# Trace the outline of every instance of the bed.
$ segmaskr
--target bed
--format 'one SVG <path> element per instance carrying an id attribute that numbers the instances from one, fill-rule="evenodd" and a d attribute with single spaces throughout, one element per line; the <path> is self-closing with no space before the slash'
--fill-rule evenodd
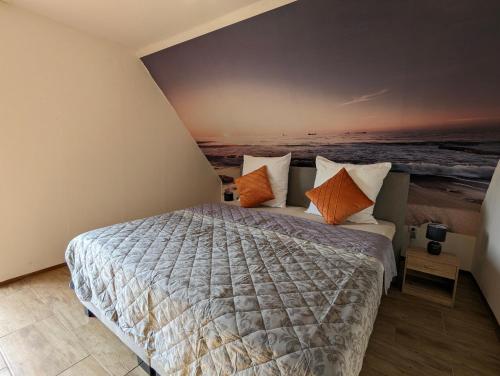
<path id="1" fill-rule="evenodd" d="M 211 203 L 103 228 L 80 235 L 70 242 L 66 254 L 75 291 L 82 304 L 99 319 L 138 355 L 144 368 L 152 374 L 168 375 L 203 374 L 274 375 L 357 375 L 361 369 L 364 355 L 376 316 L 381 296 L 395 274 L 401 227 L 404 223 L 408 175 L 392 173 L 387 177 L 375 209 L 376 216 L 385 221 L 371 231 L 350 226 L 331 226 L 303 216 L 303 192 L 313 185 L 314 169 L 291 167 L 288 202 L 291 206 L 284 211 L 240 208 L 236 205 Z"/>

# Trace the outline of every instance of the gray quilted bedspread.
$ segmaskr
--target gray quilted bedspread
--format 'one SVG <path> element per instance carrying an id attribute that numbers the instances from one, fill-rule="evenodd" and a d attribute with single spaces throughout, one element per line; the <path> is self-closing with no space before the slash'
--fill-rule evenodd
<path id="1" fill-rule="evenodd" d="M 76 293 L 80 300 L 91 303 L 146 351 L 164 375 L 357 375 L 360 370 L 383 290 L 384 270 L 393 268 L 394 259 L 389 239 L 375 234 L 322 224 L 298 218 L 221 204 L 207 204 L 196 207 L 98 229 L 78 236 L 70 242 L 66 255 Z"/>

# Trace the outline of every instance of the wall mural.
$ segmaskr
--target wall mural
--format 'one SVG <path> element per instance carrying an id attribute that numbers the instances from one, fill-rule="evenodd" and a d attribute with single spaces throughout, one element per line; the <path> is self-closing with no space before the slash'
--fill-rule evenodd
<path id="1" fill-rule="evenodd" d="M 223 174 L 225 168 L 240 165 L 243 154 L 277 156 L 291 152 L 294 165 L 312 166 L 317 154 L 336 161 L 360 163 L 392 161 L 394 170 L 411 173 L 408 224 L 420 224 L 429 221 L 441 221 L 451 226 L 451 231 L 475 234 L 479 210 L 500 153 L 500 1 L 494 0 L 300 0 L 294 3 L 145 57 L 143 61 L 213 166 Z"/>

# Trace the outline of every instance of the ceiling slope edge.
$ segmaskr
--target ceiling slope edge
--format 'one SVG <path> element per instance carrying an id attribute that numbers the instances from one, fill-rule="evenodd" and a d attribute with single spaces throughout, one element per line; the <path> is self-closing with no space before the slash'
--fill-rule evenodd
<path id="1" fill-rule="evenodd" d="M 142 57 L 159 51 L 164 49 L 184 42 L 209 33 L 216 30 L 272 10 L 297 1 L 298 0 L 262 0 L 260 1 L 227 14 L 188 30 L 167 38 L 152 43 L 136 51 L 137 57 Z"/>

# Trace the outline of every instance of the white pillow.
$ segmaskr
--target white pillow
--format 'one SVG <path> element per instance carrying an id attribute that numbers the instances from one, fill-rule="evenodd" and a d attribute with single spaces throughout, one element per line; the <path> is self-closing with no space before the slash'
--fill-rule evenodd
<path id="1" fill-rule="evenodd" d="M 314 187 L 318 187 L 326 181 L 337 174 L 343 168 L 345 168 L 353 180 L 366 195 L 370 199 L 375 202 L 385 179 L 392 166 L 390 162 L 365 165 L 347 164 L 336 163 L 318 155 L 316 161 L 316 166 L 317 170 Z M 377 220 L 373 216 L 374 205 L 373 205 L 347 218 L 347 222 L 377 224 Z M 315 205 L 311 202 L 309 207 L 306 212 L 312 214 L 321 215 Z"/>
<path id="2" fill-rule="evenodd" d="M 275 197 L 273 200 L 266 201 L 261 205 L 273 207 L 286 207 L 286 203 L 288 187 L 288 177 L 291 158 L 291 153 L 290 153 L 282 157 L 256 157 L 244 155 L 242 175 L 245 175 L 252 172 L 265 165 L 267 166 L 267 170 L 268 176 L 273 193 Z"/>

